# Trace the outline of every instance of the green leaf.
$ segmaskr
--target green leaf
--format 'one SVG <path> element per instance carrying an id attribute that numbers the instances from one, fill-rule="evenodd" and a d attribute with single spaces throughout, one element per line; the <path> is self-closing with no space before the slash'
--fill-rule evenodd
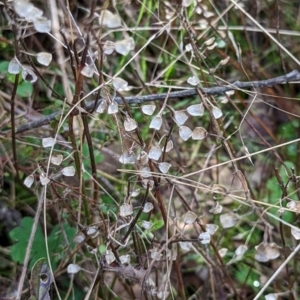
<path id="1" fill-rule="evenodd" d="M 24 81 L 18 85 L 17 90 L 17 95 L 21 97 L 28 97 L 32 95 L 33 91 L 33 86 L 30 82 L 26 82 Z"/>
<path id="2" fill-rule="evenodd" d="M 31 217 L 26 217 L 22 219 L 20 227 L 17 227 L 12 230 L 9 235 L 12 240 L 16 241 L 18 242 L 11 247 L 11 253 L 12 259 L 16 262 L 23 264 L 29 239 L 30 237 L 32 226 L 34 221 Z M 41 227 L 38 225 L 35 236 L 31 253 L 31 257 L 36 261 L 41 257 L 45 257 L 45 253 L 41 250 L 45 248 L 45 243 L 44 238 Z"/>
<path id="3" fill-rule="evenodd" d="M 11 231 L 9 235 L 11 239 L 18 242 L 11 247 L 11 255 L 13 260 L 22 264 L 24 261 L 26 251 L 31 232 L 32 227 L 34 220 L 28 217 L 22 219 L 20 227 L 17 227 Z M 59 261 L 65 258 L 68 253 L 66 250 L 67 246 L 65 241 L 64 236 L 61 231 L 61 225 L 56 225 L 53 229 L 48 239 L 48 247 L 51 259 L 51 263 L 53 270 L 55 270 Z M 30 268 L 34 265 L 32 264 L 41 258 L 47 257 L 45 238 L 42 231 L 40 225 L 38 225 L 35 237 L 33 243 L 30 255 Z M 66 223 L 62 225 L 64 233 L 67 238 L 68 242 L 73 249 L 74 245 L 72 241 L 77 229 L 71 227 Z"/>
<path id="4" fill-rule="evenodd" d="M 8 61 L 1 61 L 0 64 L 0 73 L 2 73 L 6 74 L 8 69 L 9 63 Z"/>
<path id="5" fill-rule="evenodd" d="M 153 222 L 153 226 L 151 227 L 151 231 L 154 231 L 160 229 L 162 226 L 163 228 L 164 222 L 163 220 L 156 220 Z"/>

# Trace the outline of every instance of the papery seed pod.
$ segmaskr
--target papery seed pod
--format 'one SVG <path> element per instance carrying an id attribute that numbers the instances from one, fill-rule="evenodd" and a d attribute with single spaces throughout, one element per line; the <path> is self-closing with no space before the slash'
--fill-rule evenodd
<path id="1" fill-rule="evenodd" d="M 156 108 L 156 106 L 154 105 L 143 105 L 142 108 L 142 112 L 146 115 L 147 115 L 151 116 L 154 112 Z"/>
<path id="2" fill-rule="evenodd" d="M 174 114 L 174 118 L 177 124 L 180 126 L 184 124 L 188 118 L 188 117 L 184 111 L 175 111 Z"/>
<path id="3" fill-rule="evenodd" d="M 179 130 L 179 134 L 182 139 L 182 140 L 187 141 L 192 135 L 192 131 L 189 127 L 185 126 L 180 126 Z"/>
<path id="4" fill-rule="evenodd" d="M 198 104 L 192 105 L 187 108 L 187 112 L 192 116 L 203 116 L 204 112 L 204 108 L 203 103 Z"/>
<path id="5" fill-rule="evenodd" d="M 152 146 L 149 152 L 148 157 L 150 159 L 157 160 L 155 161 L 159 160 L 160 156 L 161 158 L 162 152 L 162 151 L 160 147 L 156 146 Z"/>
<path id="6" fill-rule="evenodd" d="M 130 132 L 136 129 L 137 127 L 137 122 L 133 119 L 129 117 L 127 117 L 124 122 L 124 127 L 125 131 Z"/>
<path id="7" fill-rule="evenodd" d="M 121 20 L 119 16 L 115 14 L 114 14 L 108 10 L 102 10 L 99 17 L 99 25 L 104 26 L 108 27 L 106 28 L 112 28 L 110 29 L 116 28 L 121 26 Z"/>
<path id="8" fill-rule="evenodd" d="M 162 125 L 162 119 L 160 115 L 157 115 L 157 116 L 153 118 L 150 124 L 149 128 L 155 129 L 156 130 L 160 130 L 160 129 Z"/>

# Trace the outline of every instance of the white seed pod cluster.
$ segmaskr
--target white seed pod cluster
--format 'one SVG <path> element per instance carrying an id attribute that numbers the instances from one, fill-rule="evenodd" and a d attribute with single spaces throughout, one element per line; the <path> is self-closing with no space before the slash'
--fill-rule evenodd
<path id="1" fill-rule="evenodd" d="M 25 19 L 23 20 L 29 23 L 33 23 L 33 25 L 36 31 L 42 33 L 49 33 L 51 30 L 51 21 L 49 20 L 45 17 L 43 17 L 43 11 L 34 6 L 29 0 L 15 0 L 13 6 L 13 7 L 15 11 L 19 17 Z"/>

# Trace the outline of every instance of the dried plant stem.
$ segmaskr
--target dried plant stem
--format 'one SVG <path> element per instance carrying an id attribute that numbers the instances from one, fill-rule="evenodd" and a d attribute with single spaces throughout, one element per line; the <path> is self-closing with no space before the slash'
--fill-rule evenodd
<path id="1" fill-rule="evenodd" d="M 288 74 L 270 79 L 257 81 L 253 81 L 243 82 L 237 81 L 231 84 L 223 86 L 217 86 L 209 88 L 200 88 L 202 94 L 207 95 L 214 95 L 223 94 L 227 92 L 227 91 L 254 88 L 268 87 L 289 82 L 300 80 L 300 72 L 294 70 Z M 163 101 L 167 96 L 169 99 L 186 98 L 197 95 L 197 89 L 184 89 L 180 91 L 166 93 L 145 95 L 143 96 L 134 96 L 124 97 L 125 101 L 129 104 L 140 104 L 152 101 Z M 44 117 L 39 120 L 25 124 L 19 127 L 16 131 L 16 133 L 20 133 L 36 128 L 38 128 L 44 125 L 49 125 L 51 121 L 55 119 L 60 116 L 64 112 L 59 111 Z M 95 102 L 96 101 L 100 104 L 104 99 L 103 98 L 96 100 L 90 102 L 86 104 L 86 110 L 89 112 L 93 110 Z M 117 96 L 114 100 L 119 104 L 123 104 L 123 99 Z M 76 114 L 80 113 L 77 110 Z"/>
<path id="2" fill-rule="evenodd" d="M 18 169 L 18 162 L 16 144 L 16 138 L 15 117 L 15 101 L 20 75 L 16 73 L 15 77 L 14 84 L 11 96 L 11 137 L 12 145 L 13 159 L 13 163 L 15 171 L 15 175 L 19 176 Z M 17 58 L 19 55 L 19 50 L 17 38 L 18 34 L 18 30 L 16 25 L 14 23 L 12 27 L 13 28 L 14 38 L 15 54 Z"/>
<path id="3" fill-rule="evenodd" d="M 41 193 L 37 198 L 38 198 L 38 203 L 36 212 L 30 236 L 26 250 L 22 271 L 20 278 L 16 297 L 15 299 L 17 300 L 21 300 L 21 297 L 24 283 L 26 275 L 31 252 L 33 243 L 37 228 L 40 216 L 42 211 L 43 205 L 44 194 L 46 193 L 46 186 L 42 188 Z"/>
<path id="4" fill-rule="evenodd" d="M 286 260 L 282 263 L 271 277 L 266 283 L 253 300 L 258 300 L 261 296 L 263 293 L 267 288 L 273 281 L 282 271 L 285 267 L 293 258 L 300 250 L 300 243 L 299 243 L 292 253 L 288 256 Z"/>

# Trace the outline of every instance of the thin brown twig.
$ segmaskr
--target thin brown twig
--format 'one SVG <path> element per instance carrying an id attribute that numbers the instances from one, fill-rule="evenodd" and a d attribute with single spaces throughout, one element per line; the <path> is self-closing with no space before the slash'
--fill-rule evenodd
<path id="1" fill-rule="evenodd" d="M 211 87 L 212 88 L 200 88 L 203 95 L 220 95 L 225 93 L 228 91 L 246 89 L 253 88 L 270 87 L 279 84 L 284 84 L 288 82 L 296 81 L 300 80 L 300 71 L 295 70 L 285 75 L 284 75 L 270 79 L 257 81 L 251 81 L 243 82 L 237 81 L 228 85 Z M 124 97 L 125 101 L 129 104 L 141 104 L 146 102 L 155 101 L 163 101 L 168 96 L 169 99 L 175 99 L 186 98 L 197 95 L 197 88 L 193 89 L 184 89 L 180 91 L 165 93 L 144 95 L 142 96 L 134 96 Z M 44 125 L 49 125 L 51 121 L 57 118 L 64 112 L 58 111 L 42 118 L 36 121 L 30 122 L 19 127 L 16 131 L 16 133 L 20 133 L 40 127 Z M 87 103 L 86 109 L 89 113 L 93 108 L 96 101 L 98 101 L 99 104 L 105 99 L 101 98 Z M 114 99 L 119 105 L 123 104 L 123 101 L 121 97 L 117 97 Z M 78 114 L 79 110 L 75 113 Z"/>
<path id="2" fill-rule="evenodd" d="M 29 261 L 32 247 L 34 239 L 38 224 L 41 213 L 42 212 L 44 195 L 46 192 L 46 187 L 43 187 L 41 193 L 37 198 L 38 198 L 38 203 L 36 212 L 33 225 L 32 226 L 31 233 L 29 238 L 23 265 L 21 276 L 19 282 L 18 290 L 17 291 L 16 300 L 21 300 L 21 297 L 24 283 L 27 271 Z"/>

